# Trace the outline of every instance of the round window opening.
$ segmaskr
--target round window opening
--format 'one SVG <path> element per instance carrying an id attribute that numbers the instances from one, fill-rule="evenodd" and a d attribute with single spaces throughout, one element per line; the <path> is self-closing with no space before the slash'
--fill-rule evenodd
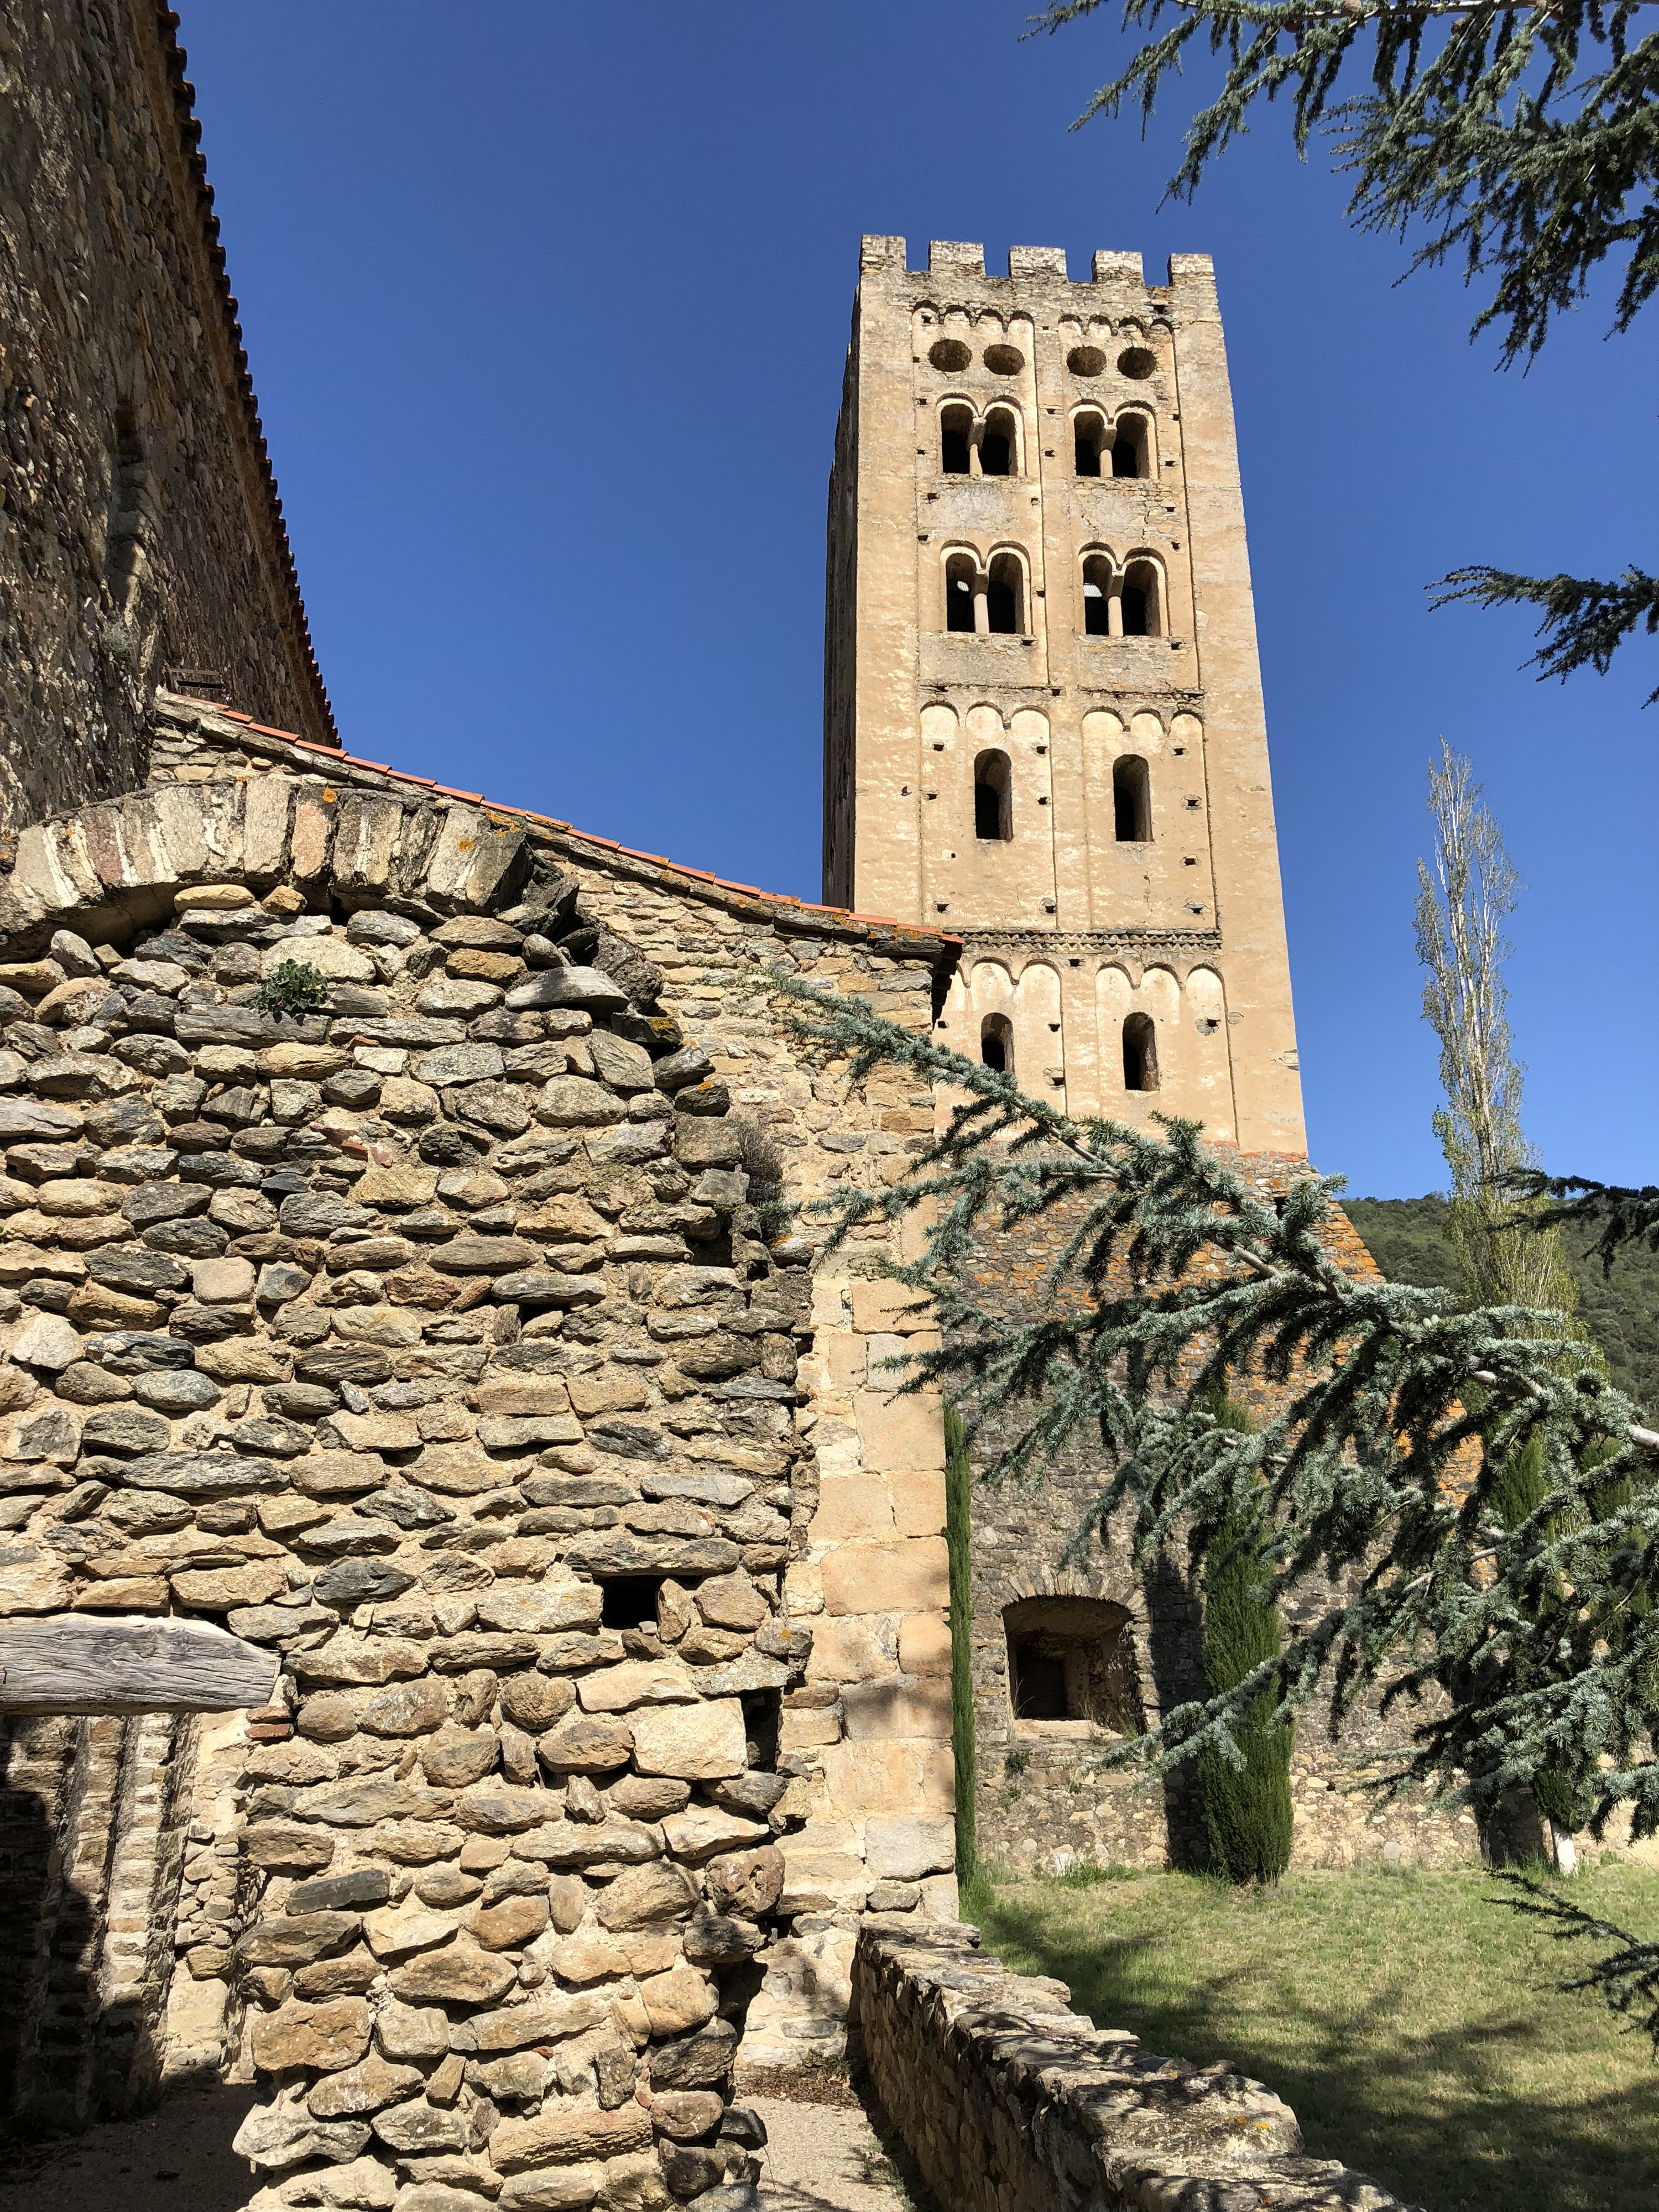
<path id="1" fill-rule="evenodd" d="M 1067 368 L 1073 374 L 1080 378 L 1094 378 L 1103 374 L 1106 367 L 1106 356 L 1100 349 L 1091 346 L 1079 346 L 1069 351 L 1066 359 Z"/>
<path id="2" fill-rule="evenodd" d="M 970 366 L 971 356 L 969 347 L 959 340 L 942 337 L 930 348 L 928 359 L 936 369 L 947 374 L 958 374 Z"/>
<path id="3" fill-rule="evenodd" d="M 999 343 L 987 348 L 984 356 L 985 366 L 994 374 L 1006 376 L 1017 375 L 1024 367 L 1024 356 L 1018 348 L 1007 344 Z"/>
<path id="4" fill-rule="evenodd" d="M 1116 364 L 1120 374 L 1132 380 L 1143 380 L 1152 375 L 1157 366 L 1155 357 L 1150 350 L 1139 347 L 1132 347 L 1121 355 Z"/>

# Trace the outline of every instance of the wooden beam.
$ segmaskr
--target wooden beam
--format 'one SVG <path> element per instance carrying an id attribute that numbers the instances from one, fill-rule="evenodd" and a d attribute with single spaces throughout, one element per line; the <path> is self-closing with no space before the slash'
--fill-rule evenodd
<path id="1" fill-rule="evenodd" d="M 0 1621 L 0 1713 L 122 1715 L 169 1711 L 227 1711 L 265 1705 L 273 1695 L 277 1667 L 276 1656 L 208 1622 L 185 1619 L 58 1614 Z"/>

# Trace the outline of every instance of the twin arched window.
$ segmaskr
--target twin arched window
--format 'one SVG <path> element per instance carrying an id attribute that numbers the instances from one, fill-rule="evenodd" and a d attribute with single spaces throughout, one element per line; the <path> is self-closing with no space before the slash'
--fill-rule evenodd
<path id="1" fill-rule="evenodd" d="M 1074 465 L 1079 477 L 1145 477 L 1150 475 L 1151 433 L 1148 421 L 1139 415 L 1124 415 L 1110 426 L 1103 412 L 1087 409 L 1073 417 Z"/>
<path id="2" fill-rule="evenodd" d="M 951 402 L 940 413 L 940 472 L 960 476 L 1006 477 L 1019 474 L 1018 418 L 1012 407 L 993 405 L 981 419 L 966 402 Z"/>
<path id="3" fill-rule="evenodd" d="M 1008 550 L 994 554 L 984 568 L 973 552 L 959 550 L 948 555 L 945 565 L 945 627 L 948 631 L 967 634 L 1022 635 L 1027 634 L 1024 569 L 1019 556 Z"/>
<path id="4" fill-rule="evenodd" d="M 1164 615 L 1160 572 L 1156 563 L 1146 557 L 1131 557 L 1121 570 L 1106 553 L 1086 554 L 1083 562 L 1084 631 L 1086 635 L 1107 637 L 1158 636 L 1164 635 Z"/>

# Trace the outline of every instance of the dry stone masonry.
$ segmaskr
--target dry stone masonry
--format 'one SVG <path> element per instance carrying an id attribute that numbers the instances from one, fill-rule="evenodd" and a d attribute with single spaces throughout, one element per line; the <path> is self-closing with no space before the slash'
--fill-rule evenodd
<path id="1" fill-rule="evenodd" d="M 869 1370 L 878 1285 L 812 1273 L 810 1243 L 774 1232 L 753 1200 L 775 1187 L 880 1168 L 880 1122 L 902 1108 L 786 1045 L 769 969 L 781 962 L 927 1020 L 933 979 L 915 939 L 878 954 L 856 928 L 752 903 L 741 922 L 696 884 L 653 894 L 700 1025 L 675 1018 L 643 886 L 558 859 L 550 832 L 369 771 L 353 789 L 291 745 L 290 775 L 249 755 L 234 725 L 179 704 L 173 762 L 152 791 L 26 832 L 0 906 L 0 1201 L 1 1608 L 204 1616 L 280 1656 L 278 1700 L 253 1714 L 173 1724 L 186 1799 L 165 1852 L 137 1850 L 146 1911 L 179 1962 L 126 2060 L 131 2077 L 238 2066 L 268 2088 L 237 2142 L 268 2179 L 257 2205 L 398 2206 L 401 2212 L 661 2205 L 749 2181 L 758 2133 L 729 2085 L 750 2006 L 783 2050 L 839 2045 L 855 1915 L 866 1904 L 952 1910 L 938 1407 L 893 1407 Z M 60 1771 L 107 1723 L 15 1722 L 16 1753 Z M 125 1895 L 59 1871 L 108 1952 Z M 864 1456 L 873 1497 L 860 1541 L 839 1498 Z M 271 1012 L 298 968 L 326 1003 Z M 687 957 L 705 917 L 725 965 Z"/>
<path id="2" fill-rule="evenodd" d="M 1072 2012 L 1063 1983 L 1010 1973 L 980 1949 L 975 1928 L 943 1923 L 921 1929 L 872 1917 L 859 1940 L 854 1990 L 858 2029 L 872 2083 L 939 2203 L 984 2212 L 1419 2212 L 1340 2162 L 1305 2156 L 1294 2112 L 1269 2089 L 1221 2063 L 1204 2068 L 1148 2053 L 1128 2031 L 1097 2028 Z"/>

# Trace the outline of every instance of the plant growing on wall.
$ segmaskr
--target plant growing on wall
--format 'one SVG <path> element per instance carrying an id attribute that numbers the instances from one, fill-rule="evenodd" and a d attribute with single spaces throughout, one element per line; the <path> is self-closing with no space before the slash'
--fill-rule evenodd
<path id="1" fill-rule="evenodd" d="M 1238 1680 L 1174 1710 L 1120 1753 L 1172 1769 L 1213 1751 L 1232 1762 L 1265 1698 L 1278 1727 L 1319 1699 L 1338 1724 L 1366 1690 L 1419 1705 L 1412 1741 L 1380 1779 L 1466 1795 L 1483 1814 L 1547 1771 L 1589 1806 L 1592 1827 L 1627 1807 L 1638 1836 L 1659 1832 L 1659 1619 L 1632 1601 L 1659 1573 L 1659 1439 L 1553 1313 L 1462 1307 L 1448 1292 L 1346 1275 L 1322 1240 L 1337 1182 L 1310 1175 L 1272 1203 L 1202 1146 L 1197 1124 L 1170 1118 L 1153 1131 L 1065 1115 L 1000 1074 L 880 1018 L 852 994 L 822 995 L 779 972 L 799 1034 L 861 1076 L 885 1062 L 956 1099 L 944 1127 L 891 1187 L 838 1191 L 817 1203 L 830 1244 L 904 1221 L 917 1256 L 888 1272 L 936 1303 L 942 1341 L 911 1358 L 906 1389 L 943 1386 L 973 1435 L 996 1439 L 981 1474 L 989 1482 L 1035 1469 L 1072 1444 L 1087 1445 L 1108 1468 L 1090 1525 L 1121 1515 L 1137 1560 L 1147 1567 L 1182 1534 L 1203 1548 L 1231 1521 L 1259 1514 L 1268 1594 L 1293 1629 Z M 1032 1315 L 1010 1319 L 975 1273 L 983 1238 L 1021 1239 L 1058 1216 L 1068 1231 Z M 1251 1372 L 1279 1384 L 1278 1411 L 1254 1433 L 1218 1426 L 1206 1401 Z M 1536 1441 L 1545 1488 L 1535 1506 L 1511 1525 L 1495 1493 L 1510 1456 Z M 1629 1994 L 1629 1969 L 1603 1961 L 1609 1995 Z M 1659 2042 L 1659 1998 L 1643 2018 Z"/>
<path id="2" fill-rule="evenodd" d="M 1277 1881 L 1289 1863 L 1294 1820 L 1289 1773 L 1293 1729 L 1274 1717 L 1279 1701 L 1269 1691 L 1247 1709 L 1236 1732 L 1239 1757 L 1232 1760 L 1212 1747 L 1199 1760 L 1199 1780 L 1212 1870 L 1235 1883 Z M 1279 1614 L 1266 1589 L 1273 1577 L 1266 1524 L 1260 1510 L 1245 1510 L 1225 1520 L 1209 1540 L 1203 1557 L 1203 1667 L 1206 1687 L 1212 1697 L 1231 1690 L 1280 1651 L 1283 1638 Z M 1256 1425 L 1248 1409 L 1224 1395 L 1211 1398 L 1206 1407 L 1218 1430 L 1252 1434 Z"/>
<path id="3" fill-rule="evenodd" d="M 282 963 L 259 985 L 256 1003 L 262 1011 L 275 1017 L 299 1018 L 327 1006 L 329 990 L 327 978 L 312 963 L 288 960 Z"/>

